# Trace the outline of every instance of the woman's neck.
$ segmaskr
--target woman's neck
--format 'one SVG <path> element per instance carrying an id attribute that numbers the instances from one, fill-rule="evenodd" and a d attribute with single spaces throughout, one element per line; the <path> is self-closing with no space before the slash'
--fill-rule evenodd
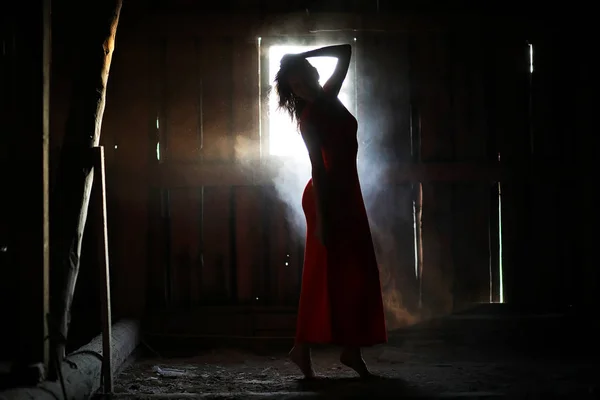
<path id="1" fill-rule="evenodd" d="M 312 103 L 318 99 L 324 92 L 322 87 L 320 85 L 319 88 L 306 94 L 304 100 L 308 103 Z"/>

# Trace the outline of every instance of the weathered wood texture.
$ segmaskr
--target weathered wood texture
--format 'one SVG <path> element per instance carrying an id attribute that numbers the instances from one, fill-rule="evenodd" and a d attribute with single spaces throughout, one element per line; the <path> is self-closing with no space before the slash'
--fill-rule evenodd
<path id="1" fill-rule="evenodd" d="M 490 254 L 492 249 L 490 236 L 495 236 L 497 231 L 490 230 L 492 221 L 498 218 L 496 210 L 490 208 L 490 192 L 495 192 L 493 182 L 458 182 L 452 186 L 452 215 L 451 219 L 452 253 L 454 272 L 453 290 L 454 297 L 453 302 L 455 310 L 467 307 L 477 302 L 489 302 L 492 298 L 494 277 L 499 271 L 492 261 L 498 260 L 499 253 Z M 483 62 L 486 50 L 485 36 L 456 33 L 450 36 L 449 51 L 449 71 L 450 79 L 448 87 L 450 93 L 451 113 L 450 122 L 453 139 L 452 146 L 454 161 L 469 163 L 490 163 L 496 160 L 494 152 L 489 151 L 489 130 L 485 105 L 485 90 L 484 79 L 488 73 Z"/>
<path id="2" fill-rule="evenodd" d="M 45 315 L 48 311 L 48 243 L 49 129 L 49 73 L 50 63 L 49 30 L 49 2 L 40 0 L 26 4 L 15 4 L 4 9 L 0 18 L 0 106 L 0 173 L 2 178 L 0 200 L 0 310 L 2 314 L 3 340 L 0 349 L 0 360 L 19 362 L 25 364 L 48 361 L 45 321 Z"/>
<path id="3" fill-rule="evenodd" d="M 517 260 L 509 258 L 501 259 L 499 226 L 508 226 L 508 239 L 503 237 L 503 242 L 510 242 L 505 248 L 512 255 L 522 241 L 512 238 L 519 232 L 517 220 L 511 216 L 499 222 L 498 182 L 507 179 L 513 182 L 502 186 L 507 200 L 503 205 L 508 211 L 507 203 L 523 198 L 517 188 L 529 187 L 529 177 L 515 180 L 512 174 L 521 172 L 515 165 L 527 165 L 527 135 L 523 130 L 527 127 L 527 109 L 518 107 L 526 105 L 529 93 L 526 79 L 529 73 L 526 55 L 527 44 L 523 37 L 498 39 L 486 30 L 480 30 L 476 36 L 456 31 L 413 36 L 412 47 L 414 102 L 420 128 L 420 159 L 424 162 L 446 163 L 450 167 L 457 162 L 469 165 L 498 165 L 499 173 L 486 174 L 488 178 L 474 181 L 464 177 L 443 182 L 424 182 L 423 187 L 423 275 L 422 287 L 423 311 L 424 315 L 436 315 L 462 309 L 478 302 L 500 301 L 500 268 L 510 280 Z M 518 286 L 518 282 L 512 282 L 511 287 Z M 498 164 L 500 154 L 503 162 Z"/>
<path id="4" fill-rule="evenodd" d="M 153 58 L 135 57 L 146 61 L 152 74 L 150 98 L 159 123 L 148 125 L 149 134 L 138 136 L 141 148 L 161 151 L 148 160 L 144 171 L 113 165 L 114 181 L 122 181 L 123 192 L 114 195 L 126 197 L 132 189 L 149 192 L 150 262 L 147 301 L 153 306 L 186 307 L 205 305 L 245 304 L 294 306 L 297 300 L 303 251 L 286 216 L 286 206 L 270 186 L 278 170 L 267 158 L 255 159 L 261 142 L 258 132 L 259 75 L 257 42 L 238 38 L 188 37 L 150 38 L 146 52 Z M 482 88 L 483 68 L 478 54 L 457 35 L 447 44 L 439 43 L 443 35 L 417 36 L 400 33 L 360 35 L 356 42 L 356 92 L 361 144 L 359 164 L 384 283 L 384 291 L 390 317 L 408 323 L 418 308 L 420 278 L 415 267 L 414 184 L 420 180 L 442 180 L 450 183 L 428 183 L 424 208 L 444 207 L 423 231 L 434 235 L 435 229 L 444 229 L 445 239 L 425 238 L 425 276 L 439 282 L 426 297 L 446 305 L 444 312 L 490 298 L 489 202 L 493 180 L 503 175 L 488 155 Z M 419 112 L 421 131 L 411 128 L 411 97 Z M 434 64 L 410 52 L 411 46 L 439 58 Z M 132 68 L 129 77 L 114 78 L 114 85 L 140 79 Z M 461 281 L 452 280 L 454 262 L 460 263 Z M 117 130 L 118 116 L 107 111 L 107 118 Z M 439 166 L 412 164 L 418 160 L 437 161 Z M 478 182 L 456 186 L 450 182 L 463 180 Z M 454 194 L 458 208 L 444 198 Z M 463 231 L 460 239 L 450 240 L 459 228 Z M 114 153 L 130 159 L 120 146 Z M 127 257 L 116 252 L 116 257 L 126 262 Z M 132 224 L 130 229 L 140 229 L 143 224 Z M 123 67 L 114 75 L 125 74 Z M 465 221 L 472 225 L 467 231 Z"/>
<path id="5" fill-rule="evenodd" d="M 556 179 L 545 184 L 535 183 L 530 186 L 530 205 L 527 216 L 532 231 L 527 250 L 532 255 L 527 274 L 519 278 L 528 289 L 518 293 L 520 302 L 534 303 L 542 302 L 557 305 L 577 305 L 598 306 L 598 297 L 593 295 L 598 286 L 597 262 L 593 260 L 592 244 L 597 236 L 594 225 L 597 196 L 592 188 L 597 180 L 593 163 L 597 140 L 595 121 L 596 117 L 592 107 L 592 93 L 597 84 L 597 78 L 594 72 L 598 62 L 593 58 L 583 56 L 592 39 L 588 32 L 591 26 L 582 21 L 572 32 L 561 32 L 551 29 L 548 35 L 533 37 L 533 71 L 531 78 L 532 96 L 530 106 L 531 119 L 530 132 L 533 163 L 540 163 L 564 165 L 570 172 L 571 177 L 567 179 Z"/>
<path id="6" fill-rule="evenodd" d="M 488 93 L 486 97 L 486 105 L 488 110 L 493 148 L 502 163 L 515 163 L 531 161 L 531 153 L 529 133 L 529 113 L 528 109 L 529 91 L 528 83 L 530 75 L 528 49 L 527 43 L 523 38 L 497 35 L 487 37 L 495 51 L 486 53 L 485 59 L 488 72 L 486 86 Z M 501 181 L 502 245 L 502 263 L 505 301 L 518 303 L 524 300 L 521 291 L 527 292 L 533 289 L 526 283 L 527 277 L 532 271 L 535 262 L 530 244 L 533 233 L 528 216 L 530 203 L 530 181 Z"/>
<path id="7" fill-rule="evenodd" d="M 383 168 L 388 163 L 410 164 L 415 149 L 412 142 L 410 106 L 409 57 L 408 47 L 410 37 L 406 34 L 371 34 L 358 36 L 355 55 L 357 66 L 356 72 L 359 131 L 359 168 L 362 180 L 361 184 L 370 220 L 381 275 L 383 295 L 387 313 L 388 328 L 393 328 L 412 323 L 418 304 L 418 279 L 415 269 L 414 222 L 413 209 L 413 192 L 411 183 L 394 181 L 394 170 Z"/>
<path id="8" fill-rule="evenodd" d="M 419 159 L 425 162 L 436 161 L 448 162 L 452 160 L 452 141 L 450 92 L 448 88 L 450 69 L 448 40 L 446 35 L 434 34 L 410 36 L 411 87 L 419 128 Z M 449 313 L 452 309 L 453 260 L 451 250 L 451 183 L 424 183 L 422 189 L 422 218 L 423 264 L 421 289 L 422 307 L 428 313 Z"/>
<path id="9" fill-rule="evenodd" d="M 106 191 L 105 164 L 104 147 L 100 146 L 92 149 L 93 164 L 93 168 L 95 176 L 92 192 L 99 209 L 97 221 L 97 225 L 101 227 L 98 236 L 97 248 L 99 269 L 98 274 L 98 287 L 100 294 L 101 321 L 102 327 L 102 344 L 103 352 L 102 369 L 103 393 L 112 393 L 114 385 L 114 375 L 115 371 L 111 353 L 112 343 L 112 321 L 110 271 L 110 266 L 108 242 Z"/>
<path id="10" fill-rule="evenodd" d="M 109 88 L 102 144 L 107 148 L 109 212 L 116 315 L 138 315 L 151 308 L 185 309 L 205 306 L 296 307 L 302 266 L 302 237 L 273 183 L 281 169 L 266 153 L 267 131 L 260 132 L 260 98 L 259 56 L 255 34 L 279 36 L 301 31 L 305 37 L 326 38 L 329 34 L 307 34 L 306 29 L 358 24 L 352 18 L 328 23 L 299 19 L 296 24 L 275 29 L 272 20 L 220 16 L 211 20 L 190 16 L 166 19 L 164 25 L 138 20 L 121 36 Z M 528 242 L 539 229 L 526 216 L 533 181 L 541 188 L 556 180 L 577 179 L 581 172 L 547 158 L 531 158 L 529 131 L 529 54 L 524 30 L 507 37 L 473 23 L 462 24 L 402 25 L 402 19 L 391 32 L 358 33 L 355 45 L 357 113 L 361 146 L 359 160 L 363 189 L 371 218 L 390 319 L 409 323 L 422 302 L 424 315 L 446 314 L 474 303 L 500 300 L 500 268 L 502 263 L 506 301 L 525 302 L 529 293 L 543 293 L 545 299 L 560 286 L 559 276 L 565 268 L 554 269 L 554 289 L 533 282 L 541 267 L 531 267 L 543 240 L 534 251 Z M 422 186 L 422 247 L 415 249 L 415 216 Z M 498 182 L 501 182 L 503 235 L 500 239 Z M 558 244 L 566 234 L 545 232 L 546 237 Z M 422 254 L 422 270 L 415 272 L 415 251 Z M 266 80 L 265 64 L 261 64 L 262 81 Z M 546 255 L 544 260 L 557 264 L 552 255 Z M 535 218 L 542 221 L 544 212 L 540 211 Z M 571 272 L 572 288 L 578 285 Z"/>
<path id="11" fill-rule="evenodd" d="M 63 376 L 67 398 L 74 400 L 86 400 L 92 398 L 100 388 L 102 367 L 101 359 L 95 354 L 103 355 L 102 336 L 98 335 L 94 337 L 84 345 L 74 351 L 69 357 L 70 364 L 65 362 L 62 366 L 64 372 Z M 121 368 L 141 342 L 140 322 L 135 320 L 123 320 L 112 326 L 111 335 L 113 339 L 111 351 L 111 357 L 114 361 L 114 365 L 117 369 Z M 47 380 L 36 386 L 14 388 L 0 392 L 0 400 L 27 400 L 31 399 L 42 400 L 52 400 L 64 397 L 61 383 L 57 381 L 51 381 Z M 76 364 L 77 368 L 73 368 L 72 364 Z"/>
<path id="12" fill-rule="evenodd" d="M 75 25 L 79 32 L 80 63 L 74 83 L 65 133 L 63 137 L 53 196 L 51 222 L 53 242 L 51 257 L 52 269 L 50 308 L 51 318 L 57 325 L 59 331 L 51 335 L 52 356 L 58 357 L 58 363 L 62 362 L 64 356 L 72 306 L 79 270 L 83 235 L 86 223 L 93 176 L 91 165 L 90 149 L 99 144 L 102 119 L 104 113 L 106 88 L 122 1 L 117 0 L 108 3 L 88 5 L 85 25 Z"/>
<path id="13" fill-rule="evenodd" d="M 143 293 L 146 286 L 148 251 L 148 188 L 130 183 L 132 181 L 114 179 L 111 171 L 130 171 L 137 176 L 142 176 L 148 167 L 150 156 L 150 135 L 155 124 L 157 116 L 152 107 L 151 79 L 148 69 L 150 61 L 148 42 L 144 39 L 124 35 L 118 38 L 116 50 L 112 61 L 111 74 L 107 90 L 107 103 L 103 124 L 101 143 L 105 148 L 107 175 L 107 183 L 109 234 L 109 246 L 111 257 L 111 276 L 114 298 L 124 300 L 115 303 L 113 311 L 115 316 L 128 315 L 136 315 L 134 311 L 144 307 L 144 296 L 130 296 L 131 293 Z"/>

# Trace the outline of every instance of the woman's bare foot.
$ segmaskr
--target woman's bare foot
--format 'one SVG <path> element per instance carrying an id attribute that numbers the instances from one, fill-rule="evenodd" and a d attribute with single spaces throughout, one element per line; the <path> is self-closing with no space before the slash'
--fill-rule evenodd
<path id="1" fill-rule="evenodd" d="M 344 365 L 352 369 L 359 374 L 360 377 L 364 379 L 376 376 L 369 371 L 363 358 L 360 349 L 344 349 L 340 356 L 340 362 Z"/>
<path id="2" fill-rule="evenodd" d="M 310 348 L 303 345 L 297 345 L 289 352 L 288 356 L 292 362 L 294 362 L 299 368 L 303 374 L 306 379 L 311 379 L 315 377 L 315 372 L 313 368 L 311 359 Z"/>

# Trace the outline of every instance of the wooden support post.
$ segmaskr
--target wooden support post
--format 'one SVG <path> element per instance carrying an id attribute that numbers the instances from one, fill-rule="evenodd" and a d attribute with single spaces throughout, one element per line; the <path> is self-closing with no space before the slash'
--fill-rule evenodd
<path id="1" fill-rule="evenodd" d="M 113 393 L 113 380 L 111 351 L 112 345 L 111 333 L 112 329 L 111 297 L 110 292 L 110 276 L 108 244 L 107 221 L 106 190 L 104 147 L 99 146 L 92 149 L 94 179 L 93 192 L 97 198 L 97 202 L 101 207 L 101 211 L 100 215 L 102 232 L 99 236 L 99 252 L 100 284 L 101 306 L 102 330 L 102 351 L 103 357 L 102 370 L 104 395 Z"/>
<path id="2" fill-rule="evenodd" d="M 423 272 L 423 248 L 422 225 L 423 190 L 421 183 L 417 183 L 414 188 L 415 194 L 414 193 L 415 203 L 415 219 L 416 253 L 416 257 L 418 276 L 419 291 L 418 298 L 418 308 L 420 312 L 423 307 L 423 282 L 422 278 Z"/>
<path id="3" fill-rule="evenodd" d="M 105 105 L 106 90 L 122 0 L 85 2 L 84 16 L 80 16 L 76 21 L 83 21 L 77 32 L 80 62 L 78 73 L 73 84 L 72 100 L 63 141 L 54 190 L 51 226 L 53 244 L 51 256 L 51 295 L 50 302 L 51 318 L 56 322 L 59 332 L 54 333 L 52 343 L 52 355 L 60 363 L 64 357 L 72 303 L 79 270 L 82 241 L 93 180 L 92 167 L 89 158 L 89 149 L 99 144 L 101 126 Z"/>
<path id="4" fill-rule="evenodd" d="M 32 2 L 11 4 L 0 13 L 0 117 L 0 170 L 3 174 L 2 191 L 0 202 L 0 287 L 3 340 L 0 345 L 0 361 L 15 362 L 14 367 L 24 367 L 30 364 L 46 363 L 48 358 L 48 346 L 45 340 L 46 332 L 45 315 L 48 311 L 49 236 L 48 231 L 49 135 L 50 9 L 50 0 L 37 0 Z M 23 383 L 13 379 L 9 384 L 32 384 L 25 374 Z M 41 369 L 36 366 L 28 372 L 37 372 L 32 378 L 37 381 Z"/>
<path id="5" fill-rule="evenodd" d="M 447 74 L 449 62 L 448 51 L 448 37 L 439 33 L 418 34 L 412 38 L 409 55 L 413 72 L 412 77 L 413 102 L 418 118 L 413 123 L 418 122 L 419 130 L 419 160 L 424 163 L 435 162 L 454 162 L 454 137 L 448 128 L 452 121 L 451 100 Z M 452 221 L 453 181 L 438 182 L 422 179 L 421 184 L 421 215 L 420 232 L 422 261 L 421 290 L 421 317 L 426 318 L 447 314 L 452 311 L 454 300 L 452 290 L 454 279 L 454 267 L 452 253 Z"/>
<path id="6" fill-rule="evenodd" d="M 100 381 L 102 365 L 100 359 L 96 354 L 102 352 L 102 336 L 98 335 L 87 344 L 72 352 L 68 358 L 69 362 L 75 364 L 78 368 L 74 368 L 65 361 L 62 365 L 66 396 L 65 396 L 60 382 L 47 380 L 35 386 L 22 386 L 0 392 L 0 400 L 61 400 L 65 399 L 72 400 L 90 400 L 100 387 Z M 111 359 L 113 360 L 115 369 L 121 368 L 125 362 L 140 343 L 141 335 L 139 322 L 135 320 L 121 320 L 112 327 L 113 348 L 111 350 Z"/>

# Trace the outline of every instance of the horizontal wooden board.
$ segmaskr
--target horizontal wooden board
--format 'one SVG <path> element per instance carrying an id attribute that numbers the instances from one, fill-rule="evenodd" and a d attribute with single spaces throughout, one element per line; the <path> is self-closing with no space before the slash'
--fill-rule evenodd
<path id="1" fill-rule="evenodd" d="M 538 181 L 550 181 L 574 178 L 582 174 L 575 166 L 548 162 L 527 163 L 502 166 L 494 163 L 440 163 L 433 162 L 427 163 L 400 165 L 391 165 L 384 167 L 387 172 L 380 174 L 385 177 L 382 183 L 399 184 L 410 182 L 450 182 L 479 181 L 484 182 L 533 180 Z M 220 186 L 270 185 L 276 175 L 276 169 L 264 167 L 259 163 L 233 164 L 165 163 L 160 165 L 152 166 L 145 171 L 121 169 L 107 171 L 107 179 L 127 187 L 140 185 L 152 187 L 173 188 L 182 187 Z"/>
<path id="2" fill-rule="evenodd" d="M 481 16 L 456 13 L 446 16 L 431 16 L 406 13 L 367 14 L 349 13 L 303 13 L 288 13 L 284 15 L 275 13 L 267 14 L 251 13 L 227 14 L 204 13 L 200 15 L 192 13 L 148 14 L 134 22 L 128 27 L 131 31 L 144 32 L 151 31 L 163 35 L 221 35 L 254 37 L 262 35 L 276 36 L 322 34 L 336 30 L 358 31 L 403 32 L 429 32 L 449 29 L 465 31 L 484 27 L 510 25 L 512 32 L 526 34 L 536 28 L 536 21 L 515 16 Z"/>

